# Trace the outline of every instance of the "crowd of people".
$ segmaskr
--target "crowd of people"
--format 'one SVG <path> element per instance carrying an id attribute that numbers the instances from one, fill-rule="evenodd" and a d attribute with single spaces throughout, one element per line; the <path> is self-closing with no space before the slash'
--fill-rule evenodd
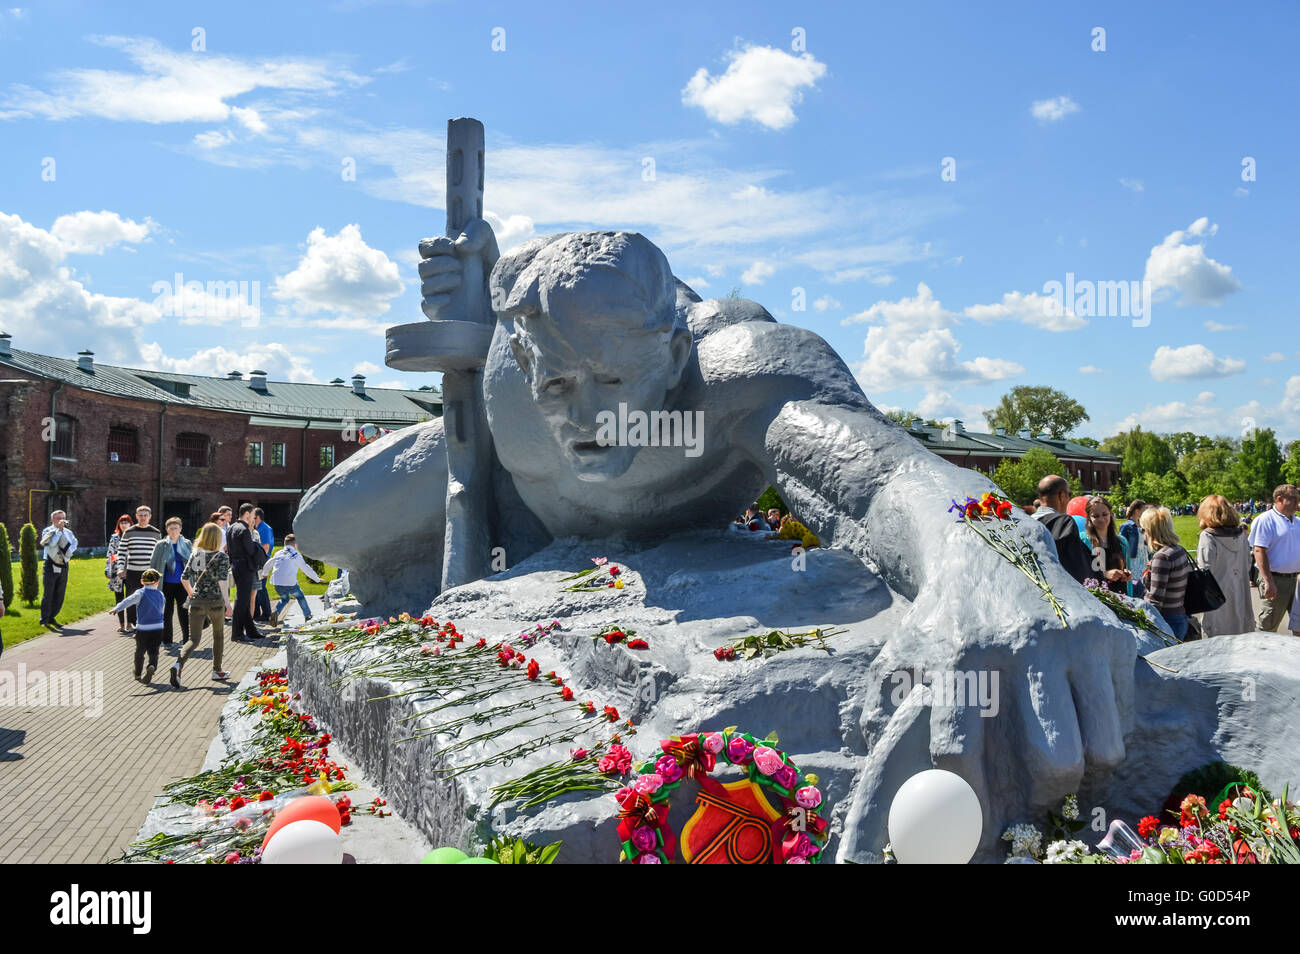
<path id="1" fill-rule="evenodd" d="M 1179 641 L 1194 635 L 1213 636 L 1254 631 L 1276 631 L 1285 619 L 1292 634 L 1300 637 L 1300 601 L 1296 600 L 1296 582 L 1300 569 L 1300 521 L 1296 515 L 1300 494 L 1295 485 L 1283 484 L 1273 492 L 1273 505 L 1266 509 L 1256 508 L 1254 501 L 1231 503 L 1221 495 L 1208 495 L 1194 507 L 1199 533 L 1195 557 L 1188 552 L 1175 531 L 1172 510 L 1136 500 L 1127 506 L 1121 526 L 1104 496 L 1071 498 L 1067 480 L 1050 474 L 1038 483 L 1038 498 L 1024 509 L 1049 529 L 1062 565 L 1075 580 L 1146 600 L 1158 609 Z M 1199 621 L 1186 610 L 1189 581 L 1205 587 L 1193 571 L 1207 570 L 1224 597 L 1220 606 L 1203 612 Z M 1262 608 L 1256 613 L 1251 601 L 1251 587 L 1258 588 Z"/>
<path id="2" fill-rule="evenodd" d="M 268 638 L 257 624 L 278 628 L 290 601 L 296 600 L 306 620 L 311 618 L 311 609 L 296 577 L 300 571 L 316 582 L 322 582 L 296 548 L 294 534 L 285 535 L 283 547 L 275 551 L 275 536 L 261 509 L 248 502 L 236 514 L 231 506 L 223 506 L 213 513 L 192 540 L 185 538 L 180 517 L 168 518 L 161 529 L 152 524 L 152 510 L 147 504 L 137 507 L 134 518 L 123 513 L 108 544 L 103 572 L 116 603 L 108 612 L 117 616 L 119 634 L 135 637 L 134 677 L 149 684 L 158 668 L 161 647 L 181 644 L 169 676 L 172 687 L 180 688 L 183 668 L 200 644 L 203 631 L 212 628 L 212 680 L 221 681 L 229 678 L 221 663 L 226 626 L 235 642 L 251 642 Z M 69 562 L 79 546 L 63 511 L 54 511 L 49 525 L 39 535 L 43 568 L 42 626 L 61 629 L 57 617 L 65 602 Z M 267 588 L 269 578 L 280 600 L 273 610 Z"/>

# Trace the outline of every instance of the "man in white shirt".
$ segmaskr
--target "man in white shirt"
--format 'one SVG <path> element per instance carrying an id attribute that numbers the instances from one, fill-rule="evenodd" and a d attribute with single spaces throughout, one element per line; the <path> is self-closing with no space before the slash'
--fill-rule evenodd
<path id="1" fill-rule="evenodd" d="M 51 514 L 51 524 L 40 533 L 39 542 L 43 549 L 44 566 L 42 583 L 44 592 L 41 607 L 41 625 L 58 629 L 60 625 L 56 618 L 63 606 L 65 600 L 70 559 L 77 548 L 77 539 L 67 524 L 65 511 L 57 510 Z"/>
<path id="2" fill-rule="evenodd" d="M 304 622 L 311 619 L 310 607 L 302 590 L 297 581 L 297 575 L 300 570 L 315 582 L 320 583 L 320 579 L 296 548 L 296 536 L 291 533 L 285 537 L 284 547 L 263 567 L 262 573 L 264 578 L 269 575 L 270 582 L 275 586 L 279 600 L 270 618 L 271 625 L 279 625 L 283 612 L 291 599 L 296 599 L 304 615 Z"/>
<path id="3" fill-rule="evenodd" d="M 1295 597 L 1297 576 L 1300 572 L 1300 521 L 1295 514 L 1300 503 L 1300 492 L 1294 484 L 1283 484 L 1273 492 L 1274 507 L 1252 520 L 1249 539 L 1259 572 L 1259 588 L 1263 605 L 1257 617 L 1258 630 L 1273 632 L 1287 615 Z"/>

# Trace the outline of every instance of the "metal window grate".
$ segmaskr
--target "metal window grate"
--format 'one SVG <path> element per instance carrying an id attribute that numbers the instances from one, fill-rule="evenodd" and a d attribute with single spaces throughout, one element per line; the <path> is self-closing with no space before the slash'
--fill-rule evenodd
<path id="1" fill-rule="evenodd" d="M 192 433 L 182 433 L 176 437 L 176 465 L 183 467 L 207 467 L 210 463 L 210 441 L 207 435 Z"/>
<path id="2" fill-rule="evenodd" d="M 75 459 L 75 422 L 73 418 L 61 414 L 55 416 L 55 435 L 53 452 L 55 457 L 70 459 Z"/>
<path id="3" fill-rule="evenodd" d="M 110 462 L 129 463 L 138 463 L 139 453 L 138 433 L 135 428 L 115 426 L 110 428 L 108 442 L 108 454 Z"/>

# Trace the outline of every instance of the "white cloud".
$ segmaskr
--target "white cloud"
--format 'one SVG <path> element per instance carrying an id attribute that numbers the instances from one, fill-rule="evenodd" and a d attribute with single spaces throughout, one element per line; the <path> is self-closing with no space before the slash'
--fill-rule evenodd
<path id="1" fill-rule="evenodd" d="M 1152 377 L 1159 381 L 1175 381 L 1192 379 L 1225 377 L 1245 370 L 1246 362 L 1241 359 L 1228 357 L 1220 358 L 1204 345 L 1194 344 L 1176 348 L 1165 345 L 1158 348 L 1149 367 Z"/>
<path id="2" fill-rule="evenodd" d="M 201 149 L 208 150 L 217 149 L 236 141 L 232 133 L 228 130 L 213 130 L 194 135 L 193 144 Z"/>
<path id="3" fill-rule="evenodd" d="M 325 93 L 345 84 L 359 85 L 367 81 L 337 63 L 321 59 L 266 58 L 248 59 L 216 54 L 169 50 L 151 38 L 108 36 L 91 38 L 96 44 L 124 52 L 137 70 L 74 69 L 54 73 L 52 88 L 47 91 L 16 84 L 0 100 L 0 119 L 33 116 L 56 120 L 87 116 L 112 120 L 154 123 L 191 122 L 224 122 L 234 118 L 255 130 L 261 121 L 255 111 L 233 107 L 228 101 L 258 89 L 278 91 Z"/>
<path id="4" fill-rule="evenodd" d="M 1125 188 L 1137 193 L 1144 192 L 1144 185 L 1143 181 L 1139 179 L 1121 177 L 1118 182 Z"/>
<path id="5" fill-rule="evenodd" d="M 1211 332 L 1223 332 L 1244 330 L 1245 326 L 1237 324 L 1224 324 L 1211 320 L 1207 320 L 1202 324 Z"/>
<path id="6" fill-rule="evenodd" d="M 1147 261 L 1144 279 L 1150 282 L 1154 295 L 1181 293 L 1180 305 L 1219 305 L 1230 294 L 1242 288 L 1240 282 L 1232 275 L 1231 268 L 1209 258 L 1206 254 L 1203 244 L 1188 242 L 1189 238 L 1209 238 L 1217 232 L 1217 225 L 1213 225 L 1203 216 L 1186 229 L 1173 231 L 1158 245 L 1153 247 Z"/>
<path id="7" fill-rule="evenodd" d="M 954 399 L 952 395 L 942 390 L 928 391 L 914 409 L 922 418 L 943 421 L 954 419 L 966 422 L 974 422 L 977 430 L 985 423 L 982 405 L 964 403 Z"/>
<path id="8" fill-rule="evenodd" d="M 935 329 L 947 327 L 955 316 L 942 306 L 926 283 L 917 283 L 917 295 L 913 298 L 903 298 L 894 302 L 882 300 L 875 303 L 865 310 L 844 318 L 841 323 L 845 326 L 862 323 L 901 326 L 913 329 Z"/>
<path id="9" fill-rule="evenodd" d="M 776 271 L 775 267 L 764 261 L 759 260 L 754 262 L 747 270 L 742 273 L 741 278 L 742 283 L 747 284 L 761 284 Z"/>
<path id="10" fill-rule="evenodd" d="M 813 304 L 815 309 L 819 312 L 823 312 L 830 309 L 837 309 L 843 306 L 837 299 L 829 295 L 825 295 L 816 299 Z"/>
<path id="11" fill-rule="evenodd" d="M 1001 303 L 968 306 L 963 313 L 967 316 L 984 323 L 1002 320 L 1013 320 L 1044 330 L 1057 332 L 1075 330 L 1088 324 L 1087 320 L 1073 314 L 1054 296 L 1044 296 L 1036 292 L 1026 294 L 1016 291 L 1004 293 Z"/>
<path id="12" fill-rule="evenodd" d="M 864 359 L 853 366 L 859 381 L 869 393 L 916 385 L 937 385 L 952 386 L 1001 380 L 1023 373 L 1026 369 L 1015 361 L 980 356 L 966 362 L 958 358 L 961 346 L 949 329 L 931 329 L 919 333 L 905 324 L 869 327 L 864 347 Z"/>
<path id="13" fill-rule="evenodd" d="M 1110 372 L 1092 365 L 1086 365 L 1078 368 L 1078 372 L 1084 374 L 1106 374 Z"/>
<path id="14" fill-rule="evenodd" d="M 957 317 L 944 308 L 925 283 L 918 283 L 916 296 L 895 301 L 879 301 L 864 311 L 844 319 L 841 324 L 871 323 L 864 345 L 864 358 L 854 366 L 855 373 L 870 393 L 915 385 L 941 385 L 949 388 L 963 384 L 1001 380 L 1024 372 L 1024 367 L 1010 360 L 980 356 L 966 361 L 958 357 L 961 345 L 948 327 Z"/>
<path id="15" fill-rule="evenodd" d="M 1275 351 L 1259 359 L 1262 360 L 1260 361 L 1271 363 L 1281 362 L 1287 360 L 1286 355 L 1280 352 Z"/>
<path id="16" fill-rule="evenodd" d="M 774 130 L 786 129 L 798 121 L 793 108 L 802 101 L 802 88 L 815 88 L 816 82 L 826 73 L 827 67 L 808 53 L 796 56 L 777 48 L 762 46 L 748 46 L 741 50 L 733 50 L 728 55 L 729 63 L 726 72 L 714 78 L 704 66 L 693 75 L 681 93 L 684 105 L 700 107 L 714 121 L 729 125 L 748 119 Z"/>
<path id="17" fill-rule="evenodd" d="M 294 270 L 275 279 L 272 292 L 277 299 L 289 302 L 294 309 L 305 314 L 324 312 L 349 313 L 363 317 L 375 318 L 387 312 L 393 298 L 401 294 L 405 287 L 399 276 L 398 266 L 383 251 L 369 247 L 363 240 L 359 226 L 353 223 L 344 227 L 334 236 L 328 236 L 323 228 L 317 227 L 308 236 L 307 249 Z"/>
<path id="18" fill-rule="evenodd" d="M 1080 106 L 1068 96 L 1063 95 L 1052 98 L 1033 102 L 1030 108 L 1031 114 L 1041 123 L 1057 122 L 1069 115 L 1080 110 Z"/>
<path id="19" fill-rule="evenodd" d="M 68 254 L 103 254 L 105 250 L 119 244 L 139 244 L 147 239 L 155 224 L 148 218 L 142 223 L 123 218 L 116 213 L 105 210 L 95 212 L 85 211 L 59 216 L 51 227 L 50 232 L 63 246 Z"/>
<path id="20" fill-rule="evenodd" d="M 303 383 L 320 383 L 318 378 L 305 358 L 291 345 L 274 342 L 263 344 L 254 344 L 242 351 L 218 345 L 198 350 L 185 357 L 173 356 L 157 342 L 141 344 L 139 350 L 147 368 L 177 373 L 213 376 L 221 376 L 232 370 L 247 371 L 253 369 L 266 370 L 268 378 Z"/>
<path id="21" fill-rule="evenodd" d="M 133 332 L 163 317 L 157 307 L 138 299 L 109 296 L 90 291 L 65 262 L 69 247 L 52 233 L 22 220 L 20 216 L 0 213 L 0 314 L 5 330 L 14 336 L 13 348 L 59 356 L 86 346 L 112 361 L 135 355 Z"/>
<path id="22" fill-rule="evenodd" d="M 694 277 L 682 279 L 683 282 L 694 290 L 709 287 L 709 282 L 701 276 L 694 276 Z"/>
<path id="23" fill-rule="evenodd" d="M 359 374 L 369 376 L 379 373 L 385 369 L 371 361 L 361 361 L 354 365 L 352 371 L 353 374 Z"/>
<path id="24" fill-rule="evenodd" d="M 535 236 L 535 225 L 533 219 L 525 215 L 509 215 L 504 218 L 486 209 L 483 217 L 492 227 L 502 254 Z"/>
<path id="25" fill-rule="evenodd" d="M 725 271 L 725 267 L 720 265 L 712 264 L 707 264 L 703 267 L 709 276 L 714 278 L 721 277 Z"/>

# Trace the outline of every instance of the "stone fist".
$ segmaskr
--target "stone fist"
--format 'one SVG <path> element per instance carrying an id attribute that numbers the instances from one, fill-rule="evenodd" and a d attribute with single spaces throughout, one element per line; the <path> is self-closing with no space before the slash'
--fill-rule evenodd
<path id="1" fill-rule="evenodd" d="M 457 320 L 487 323 L 491 321 L 491 310 L 488 292 L 488 279 L 499 255 L 497 243 L 490 225 L 482 219 L 471 219 L 457 239 L 442 237 L 425 239 L 419 243 L 422 310 L 430 320 Z"/>

